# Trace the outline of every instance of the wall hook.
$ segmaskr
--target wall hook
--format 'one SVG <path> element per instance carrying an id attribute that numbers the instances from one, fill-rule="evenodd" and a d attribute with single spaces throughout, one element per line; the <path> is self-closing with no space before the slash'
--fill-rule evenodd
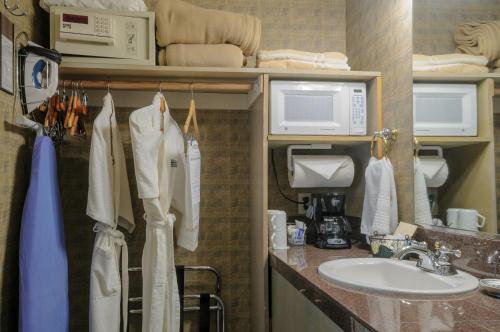
<path id="1" fill-rule="evenodd" d="M 27 16 L 27 11 L 21 9 L 17 1 L 17 0 L 11 5 L 8 4 L 8 0 L 4 0 L 4 6 L 10 14 L 11 14 L 15 16 Z"/>

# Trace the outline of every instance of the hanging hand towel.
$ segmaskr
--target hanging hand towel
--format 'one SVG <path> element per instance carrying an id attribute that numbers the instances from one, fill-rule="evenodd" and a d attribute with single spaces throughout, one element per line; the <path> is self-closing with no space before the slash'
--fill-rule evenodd
<path id="1" fill-rule="evenodd" d="M 415 221 L 416 224 L 425 224 L 432 225 L 432 218 L 426 183 L 423 170 L 419 158 L 414 158 L 414 187 Z"/>
<path id="2" fill-rule="evenodd" d="M 44 136 L 38 136 L 35 141 L 32 160 L 30 184 L 24 206 L 21 225 L 19 261 L 19 289 L 20 293 L 19 314 L 19 332 L 65 332 L 69 330 L 68 272 L 66 248 L 58 182 L 57 178 L 55 150 L 51 138 Z"/>
<path id="3" fill-rule="evenodd" d="M 365 171 L 365 193 L 363 207 L 361 226 L 361 234 L 370 235 L 376 232 L 379 234 L 392 234 L 398 225 L 398 216 L 396 190 L 392 165 L 388 158 L 377 159 L 372 156 Z"/>

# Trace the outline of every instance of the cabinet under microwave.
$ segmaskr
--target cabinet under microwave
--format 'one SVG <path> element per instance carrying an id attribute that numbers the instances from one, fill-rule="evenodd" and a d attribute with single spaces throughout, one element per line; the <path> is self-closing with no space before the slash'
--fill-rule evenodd
<path id="1" fill-rule="evenodd" d="M 366 135 L 367 112 L 366 107 L 366 84 L 354 82 L 325 82 L 303 81 L 290 81 L 274 80 L 269 83 L 271 87 L 270 102 L 270 134 L 311 135 Z"/>
<path id="2" fill-rule="evenodd" d="M 413 85 L 413 113 L 414 135 L 419 136 L 477 136 L 477 96 L 475 84 L 428 84 L 418 83 Z"/>

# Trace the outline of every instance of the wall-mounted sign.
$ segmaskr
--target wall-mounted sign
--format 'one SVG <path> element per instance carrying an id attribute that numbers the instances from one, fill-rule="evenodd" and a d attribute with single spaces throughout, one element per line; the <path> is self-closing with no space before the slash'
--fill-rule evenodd
<path id="1" fill-rule="evenodd" d="M 13 44 L 14 36 L 14 25 L 7 17 L 2 14 L 0 17 L 1 47 L 0 48 L 0 60 L 1 64 L 0 69 L 0 89 L 1 89 L 13 95 L 14 89 L 14 78 L 13 74 L 14 54 Z"/>

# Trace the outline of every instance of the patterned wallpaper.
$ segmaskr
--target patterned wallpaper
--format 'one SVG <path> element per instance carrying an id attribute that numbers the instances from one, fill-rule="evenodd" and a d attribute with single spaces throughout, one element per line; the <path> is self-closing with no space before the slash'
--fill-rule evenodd
<path id="1" fill-rule="evenodd" d="M 0 264 L 1 268 L 0 279 L 1 300 L 0 305 L 0 331 L 13 331 L 17 329 L 18 293 L 18 252 L 20 224 L 22 209 L 30 175 L 31 149 L 35 138 L 27 131 L 12 125 L 12 112 L 13 96 L 0 90 L 0 168 L 1 172 L 0 191 Z M 49 33 L 43 29 L 34 29 L 45 21 L 35 1 L 22 0 L 18 2 L 21 8 L 27 11 L 28 15 L 24 17 L 16 17 L 6 12 L 4 5 L 0 3 L 0 11 L 8 17 L 15 25 L 15 35 L 22 30 L 30 34 L 31 39 L 39 43 L 44 43 L 44 32 Z"/>
<path id="2" fill-rule="evenodd" d="M 456 26 L 462 23 L 478 20 L 496 20 L 500 19 L 500 1 L 496 0 L 415 0 L 413 3 L 413 45 L 415 53 L 432 54 L 438 54 L 453 53 L 455 49 L 454 34 Z"/>
<path id="3" fill-rule="evenodd" d="M 399 135 L 391 153 L 390 158 L 394 167 L 398 197 L 399 221 L 410 221 L 414 220 L 413 193 L 413 153 L 411 148 L 413 139 L 412 114 L 412 65 L 411 61 L 412 43 L 412 0 L 348 0 L 347 5 L 347 53 L 353 70 L 368 70 L 381 71 L 383 78 L 383 127 L 395 128 L 399 129 Z"/>

